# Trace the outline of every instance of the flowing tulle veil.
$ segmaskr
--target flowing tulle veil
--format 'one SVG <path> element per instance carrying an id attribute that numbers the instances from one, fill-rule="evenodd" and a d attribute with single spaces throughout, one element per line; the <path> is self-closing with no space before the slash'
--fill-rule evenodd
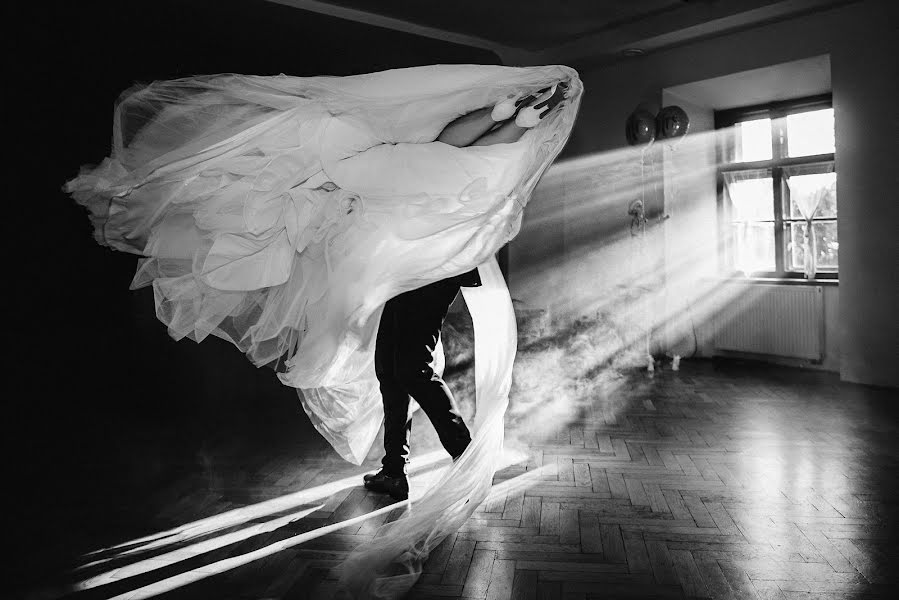
<path id="1" fill-rule="evenodd" d="M 371 542 L 351 553 L 342 570 L 342 587 L 355 597 L 396 597 L 409 589 L 433 547 L 462 524 L 488 494 L 502 445 L 503 423 L 515 351 L 515 321 L 508 290 L 493 255 L 518 232 L 527 199 L 570 135 L 583 89 L 575 71 L 563 66 L 517 68 L 471 65 L 439 65 L 347 77 L 314 77 L 215 75 L 156 82 L 127 91 L 115 105 L 112 154 L 98 166 L 85 168 L 65 188 L 90 211 L 99 243 L 142 256 L 132 286 L 153 285 L 157 315 L 175 339 L 187 337 L 198 342 L 210 334 L 231 341 L 255 364 L 275 366 L 282 383 L 297 388 L 304 409 L 317 429 L 344 458 L 358 465 L 365 458 L 384 417 L 373 367 L 374 340 L 383 303 L 397 294 L 479 267 L 483 287 L 463 290 L 475 327 L 476 415 L 471 446 L 401 519 L 383 526 Z M 461 115 L 494 103 L 512 93 L 532 91 L 561 80 L 570 82 L 569 100 L 513 144 L 459 148 L 433 141 L 446 124 Z"/>

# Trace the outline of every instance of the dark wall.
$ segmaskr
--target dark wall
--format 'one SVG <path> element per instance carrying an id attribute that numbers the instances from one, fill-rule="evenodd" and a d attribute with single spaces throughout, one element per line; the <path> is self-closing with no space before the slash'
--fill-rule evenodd
<path id="1" fill-rule="evenodd" d="M 151 290 L 128 291 L 137 258 L 95 245 L 85 212 L 59 190 L 83 163 L 96 163 L 109 153 L 113 102 L 120 92 L 134 83 L 199 74 L 226 72 L 299 75 L 342 75 L 433 63 L 499 63 L 494 54 L 309 13 L 260 0 L 211 1 L 207 0 L 122 0 L 114 2 L 63 2 L 16 9 L 5 20 L 13 35 L 7 39 L 7 74 L 13 74 L 5 95 L 18 108 L 13 118 L 16 164 L 6 186 L 10 289 L 16 306 L 6 316 L 14 326 L 6 347 L 13 348 L 7 402 L 14 452 L 9 462 L 23 511 L 18 523 L 26 550 L 22 566 L 46 570 L 55 558 L 44 542 L 75 524 L 62 522 L 58 502 L 93 519 L 88 499 L 99 490 L 122 502 L 162 484 L 212 437 L 224 430 L 264 438 L 274 426 L 295 430 L 297 437 L 316 437 L 298 403 L 295 391 L 279 384 L 271 370 L 254 368 L 237 349 L 219 340 L 173 342 L 154 314 Z M 27 556 L 40 543 L 43 558 Z"/>

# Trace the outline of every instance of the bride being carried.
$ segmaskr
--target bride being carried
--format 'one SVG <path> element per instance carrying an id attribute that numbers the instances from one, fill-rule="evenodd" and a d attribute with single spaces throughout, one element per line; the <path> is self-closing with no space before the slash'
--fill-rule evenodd
<path id="1" fill-rule="evenodd" d="M 478 269 L 483 286 L 462 290 L 475 325 L 477 399 L 472 441 L 439 484 L 440 494 L 426 493 L 407 517 L 384 527 L 369 548 L 357 551 L 349 561 L 364 561 L 377 577 L 399 562 L 412 576 L 346 584 L 361 593 L 390 595 L 393 583 L 408 586 L 431 548 L 466 519 L 489 490 L 495 459 L 502 447 L 502 416 L 506 406 L 515 349 L 515 324 L 507 289 L 492 256 L 518 233 L 526 202 L 543 172 L 557 156 L 570 135 L 583 89 L 575 71 L 563 66 L 517 68 L 473 65 L 437 65 L 348 77 L 314 77 L 215 75 L 156 82 L 125 92 L 115 108 L 112 154 L 98 166 L 84 169 L 65 189 L 90 210 L 99 242 L 141 256 L 132 287 L 153 286 L 157 315 L 175 339 L 187 337 L 198 342 L 211 334 L 232 342 L 255 364 L 274 366 L 282 383 L 299 388 L 302 404 L 314 425 L 344 458 L 358 464 L 364 459 L 382 422 L 383 412 L 374 365 L 375 342 L 382 310 L 390 298 Z"/>

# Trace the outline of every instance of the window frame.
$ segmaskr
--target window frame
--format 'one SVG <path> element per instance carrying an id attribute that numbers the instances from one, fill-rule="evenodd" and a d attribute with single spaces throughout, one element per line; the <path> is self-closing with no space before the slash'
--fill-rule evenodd
<path id="1" fill-rule="evenodd" d="M 803 166 L 818 172 L 836 172 L 834 153 L 829 153 L 797 157 L 787 157 L 788 143 L 786 120 L 787 115 L 824 109 L 833 108 L 831 93 L 814 96 L 716 111 L 714 113 L 714 126 L 716 130 L 728 129 L 741 122 L 767 118 L 771 120 L 772 133 L 771 138 L 772 148 L 771 159 L 742 162 L 725 162 L 728 154 L 732 153 L 732 138 L 726 137 L 716 145 L 717 161 L 717 179 L 718 227 L 723 239 L 718 252 L 719 272 L 727 276 L 754 279 L 786 279 L 807 280 L 802 270 L 787 270 L 786 244 L 787 224 L 798 221 L 805 221 L 784 216 L 785 191 L 788 195 L 785 172 Z M 770 171 L 772 180 L 773 192 L 773 213 L 775 260 L 775 270 L 746 273 L 732 269 L 734 246 L 729 230 L 733 221 L 729 218 L 727 203 L 725 199 L 725 174 L 751 171 Z M 839 280 L 839 267 L 834 270 L 817 270 L 814 281 L 823 280 Z M 838 222 L 839 210 L 836 217 L 815 218 L 815 222 Z"/>

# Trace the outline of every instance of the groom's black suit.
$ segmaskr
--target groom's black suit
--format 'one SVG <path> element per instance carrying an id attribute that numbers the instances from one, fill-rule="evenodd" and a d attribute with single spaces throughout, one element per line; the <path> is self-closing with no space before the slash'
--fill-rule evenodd
<path id="1" fill-rule="evenodd" d="M 413 397 L 431 421 L 445 449 L 454 458 L 463 452 L 471 440 L 469 431 L 455 407 L 451 392 L 443 380 L 433 369 L 433 356 L 448 309 L 461 287 L 476 287 L 482 285 L 477 268 L 461 275 L 436 282 L 399 295 L 386 303 L 382 315 L 376 342 L 375 367 L 384 404 L 385 423 L 383 468 L 386 474 L 394 477 L 404 475 L 409 459 L 411 420 L 408 415 L 409 397 Z"/>

